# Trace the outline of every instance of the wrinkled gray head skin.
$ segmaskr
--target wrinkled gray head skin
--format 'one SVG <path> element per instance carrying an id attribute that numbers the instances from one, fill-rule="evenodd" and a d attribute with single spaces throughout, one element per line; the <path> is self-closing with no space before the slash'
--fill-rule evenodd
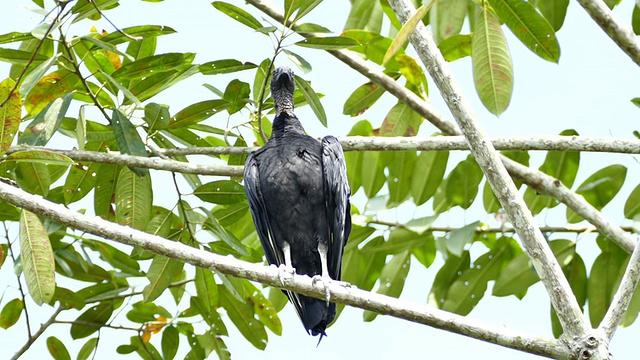
<path id="1" fill-rule="evenodd" d="M 276 116 L 282 113 L 286 113 L 290 115 L 293 115 L 294 104 L 293 97 L 295 86 L 294 72 L 285 65 L 274 70 L 271 82 L 271 91 L 276 110 Z"/>

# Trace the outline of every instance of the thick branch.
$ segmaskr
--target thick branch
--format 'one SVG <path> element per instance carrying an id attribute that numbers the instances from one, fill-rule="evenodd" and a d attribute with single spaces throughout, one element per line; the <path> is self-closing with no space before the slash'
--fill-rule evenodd
<path id="1" fill-rule="evenodd" d="M 378 84 L 386 90 L 408 105 L 415 111 L 428 120 L 445 133 L 449 135 L 461 135 L 455 125 L 450 123 L 434 111 L 428 103 L 418 97 L 409 90 L 399 85 L 396 81 L 379 70 L 372 67 L 365 61 L 347 51 L 328 51 L 333 55 L 354 69 Z M 626 243 L 636 242 L 625 236 L 607 230 L 616 226 L 580 196 L 568 190 L 563 197 L 556 197 L 566 205 L 590 223 L 595 225 L 613 241 L 626 249 Z M 523 174 L 531 169 L 502 156 L 502 160 L 511 174 L 516 175 L 529 186 L 536 185 Z M 247 2 L 278 21 L 282 23 L 283 15 L 261 0 L 247 0 Z M 560 182 L 556 178 L 554 184 L 544 182 L 537 184 L 544 188 L 544 193 L 553 194 L 555 190 L 555 184 Z M 308 34 L 300 33 L 304 37 L 312 37 Z M 602 224 L 608 224 L 606 229 L 601 228 Z M 543 172 L 533 171 L 543 176 Z M 294 29 L 299 28 L 294 25 Z"/>
<path id="2" fill-rule="evenodd" d="M 609 36 L 635 63 L 640 66 L 640 43 L 637 38 L 631 27 L 616 19 L 613 13 L 602 0 L 577 0 L 592 18 Z"/>
<path id="3" fill-rule="evenodd" d="M 100 218 L 88 216 L 74 212 L 61 205 L 53 203 L 0 181 L 0 199 L 39 215 L 52 219 L 61 224 L 125 244 L 140 247 L 158 254 L 230 275 L 255 281 L 268 285 L 323 299 L 325 295 L 325 288 L 307 276 L 294 275 L 285 279 L 284 286 L 280 283 L 280 273 L 276 267 L 245 262 L 229 256 L 223 256 L 201 250 L 137 230 L 109 222 Z M 482 324 L 467 317 L 456 315 L 424 305 L 411 304 L 399 299 L 365 291 L 352 287 L 346 287 L 336 283 L 328 283 L 328 288 L 332 301 L 346 304 L 431 326 L 507 347 L 553 358 L 569 358 L 570 350 L 560 341 L 542 339 L 506 330 L 502 327 Z"/>
<path id="4" fill-rule="evenodd" d="M 571 136 L 551 136 L 547 137 L 495 137 L 489 139 L 497 150 L 514 150 L 529 151 L 533 150 L 552 151 L 608 152 L 613 153 L 640 154 L 640 140 L 635 140 Z M 338 138 L 344 151 L 437 151 L 470 150 L 464 136 L 412 137 L 373 137 L 352 136 Z M 167 149 L 157 149 L 158 153 L 166 156 L 189 155 L 212 155 L 235 154 L 248 154 L 258 148 L 252 147 L 189 147 L 191 148 Z"/>
<path id="5" fill-rule="evenodd" d="M 490 142 L 462 99 L 461 92 L 454 83 L 450 72 L 440 52 L 425 26 L 419 23 L 409 39 L 436 84 L 468 142 L 478 164 L 482 169 L 495 194 L 505 210 L 524 245 L 536 270 L 545 286 L 565 332 L 569 338 L 583 337 L 590 329 L 585 320 L 580 307 L 562 270 L 540 230 L 535 226 L 532 214 L 526 205 L 522 196 L 511 179 L 497 152 Z M 401 22 L 405 22 L 416 12 L 413 3 L 403 0 L 391 0 L 389 2 Z"/>

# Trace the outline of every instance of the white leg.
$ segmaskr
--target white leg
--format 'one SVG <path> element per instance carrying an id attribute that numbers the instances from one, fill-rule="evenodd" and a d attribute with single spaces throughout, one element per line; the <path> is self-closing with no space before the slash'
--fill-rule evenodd
<path id="1" fill-rule="evenodd" d="M 319 281 L 323 284 L 325 291 L 325 298 L 328 307 L 330 300 L 330 292 L 327 284 L 331 282 L 332 280 L 329 275 L 328 268 L 327 259 L 328 253 L 327 249 L 326 244 L 319 243 L 318 250 L 320 256 L 322 271 L 320 276 L 317 275 L 313 277 L 314 284 Z"/>
<path id="2" fill-rule="evenodd" d="M 285 274 L 290 276 L 295 274 L 295 270 L 292 265 L 291 256 L 290 245 L 285 241 L 283 247 L 283 252 L 285 260 L 285 263 L 279 266 L 279 278 L 280 282 L 284 287 L 285 283 Z"/>

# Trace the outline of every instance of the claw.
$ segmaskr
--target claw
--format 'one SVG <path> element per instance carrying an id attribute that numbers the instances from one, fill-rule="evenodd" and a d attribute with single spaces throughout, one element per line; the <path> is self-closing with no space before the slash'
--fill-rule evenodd
<path id="1" fill-rule="evenodd" d="M 278 274 L 279 280 L 282 286 L 285 286 L 285 283 L 286 277 L 292 277 L 295 273 L 295 269 L 292 267 L 288 266 L 284 264 L 281 264 L 278 268 L 279 272 Z"/>
<path id="2" fill-rule="evenodd" d="M 333 281 L 334 280 L 327 276 L 316 275 L 312 277 L 312 283 L 313 287 L 318 282 L 322 283 L 323 288 L 324 286 L 325 294 L 325 298 L 327 306 L 329 306 L 330 300 L 330 292 L 328 284 L 332 283 Z"/>

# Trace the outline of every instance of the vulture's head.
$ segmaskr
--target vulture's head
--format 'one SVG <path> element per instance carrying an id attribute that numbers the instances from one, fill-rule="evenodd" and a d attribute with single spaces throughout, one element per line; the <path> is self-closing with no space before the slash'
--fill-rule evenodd
<path id="1" fill-rule="evenodd" d="M 277 113 L 293 111 L 293 96 L 295 88 L 295 82 L 293 70 L 285 66 L 276 68 L 272 75 L 271 85 L 271 91 L 276 109 Z"/>

